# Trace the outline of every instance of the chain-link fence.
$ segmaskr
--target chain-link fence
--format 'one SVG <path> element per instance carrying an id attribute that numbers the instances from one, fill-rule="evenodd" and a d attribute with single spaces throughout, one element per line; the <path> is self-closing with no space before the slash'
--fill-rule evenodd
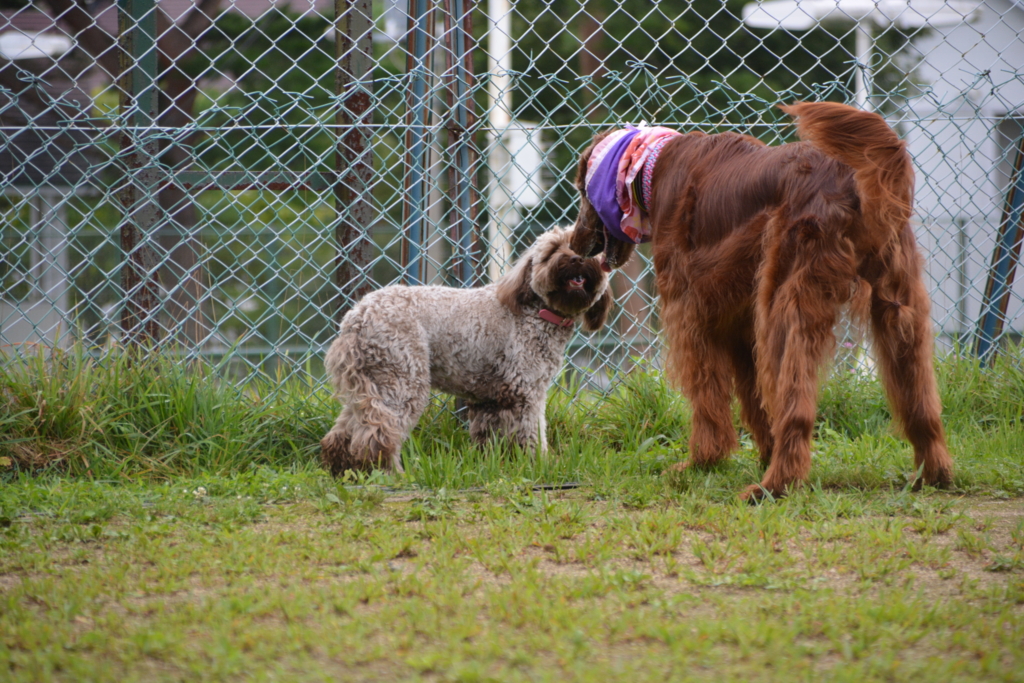
<path id="1" fill-rule="evenodd" d="M 37 344 L 100 346 L 148 341 L 177 354 L 228 359 L 237 376 L 321 374 L 321 355 L 346 307 L 368 290 L 394 282 L 472 285 L 494 278 L 539 230 L 573 221 L 577 204 L 572 183 L 576 156 L 594 133 L 610 125 L 646 121 L 685 130 L 742 131 L 776 143 L 791 134 L 774 104 L 807 99 L 836 99 L 881 111 L 908 141 L 918 169 L 917 211 L 937 329 L 943 344 L 974 353 L 1024 330 L 1024 277 L 1013 279 L 1021 242 L 1024 3 L 842 0 L 690 2 L 497 0 L 216 0 L 3 0 L 0 18 L 0 162 L 3 174 L 0 345 L 9 353 Z M 658 327 L 650 261 L 644 250 L 612 280 L 620 307 L 606 332 L 573 340 L 571 362 L 589 370 L 616 370 L 635 357 L 656 359 Z M 601 371 L 583 373 L 592 382 L 609 376 Z"/>

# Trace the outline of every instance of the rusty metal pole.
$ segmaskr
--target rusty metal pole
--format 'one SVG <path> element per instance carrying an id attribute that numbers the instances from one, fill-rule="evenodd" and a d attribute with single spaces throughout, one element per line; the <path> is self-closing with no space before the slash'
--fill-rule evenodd
<path id="1" fill-rule="evenodd" d="M 372 28 L 373 30 L 372 0 L 335 0 L 336 92 L 338 104 L 335 117 L 337 141 L 335 160 L 337 177 L 335 188 L 337 217 L 336 236 L 338 247 L 335 276 L 340 298 L 337 315 L 339 320 L 350 307 L 371 289 L 372 283 L 369 267 L 373 243 L 370 237 L 373 209 L 370 188 L 373 170 L 371 139 L 373 82 Z"/>
<path id="2" fill-rule="evenodd" d="M 473 139 L 476 120 L 473 104 L 474 73 L 473 69 L 472 22 L 473 0 L 444 0 L 445 22 L 445 43 L 446 47 L 449 115 L 447 119 L 448 141 L 452 156 L 449 185 L 451 195 L 452 217 L 450 221 L 453 242 L 455 246 L 458 280 L 463 287 L 471 287 L 478 282 L 479 242 L 479 231 L 476 226 L 477 200 L 475 177 L 477 169 L 478 154 Z"/>
<path id="3" fill-rule="evenodd" d="M 432 34 L 431 19 L 434 8 L 434 0 L 408 0 L 407 75 L 409 82 L 406 101 L 405 168 L 403 214 L 402 264 L 406 283 L 412 285 L 422 284 L 424 275 L 423 246 L 429 235 L 429 224 L 425 204 L 429 196 L 427 169 L 427 155 L 430 140 L 428 102 L 431 98 L 433 85 L 428 60 L 432 47 Z"/>
<path id="4" fill-rule="evenodd" d="M 161 329 L 158 318 L 160 310 L 159 260 L 151 244 L 155 241 L 161 215 L 158 196 L 160 180 L 158 162 L 159 144 L 154 127 L 159 113 L 157 71 L 157 20 L 155 0 L 118 0 L 119 38 L 119 68 L 120 114 L 123 126 L 120 138 L 121 156 L 125 164 L 125 172 L 118 195 L 125 214 L 119 231 L 122 254 L 121 284 L 124 301 L 121 316 L 123 343 L 127 346 L 148 345 L 159 341 Z"/>

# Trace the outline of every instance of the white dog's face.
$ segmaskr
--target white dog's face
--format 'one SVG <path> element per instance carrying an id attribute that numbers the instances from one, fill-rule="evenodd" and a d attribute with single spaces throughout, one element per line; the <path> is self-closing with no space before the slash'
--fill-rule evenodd
<path id="1" fill-rule="evenodd" d="M 566 317 L 574 317 L 584 313 L 584 329 L 595 331 L 604 325 L 612 303 L 607 277 L 597 258 L 579 256 L 570 247 L 573 234 L 571 230 L 556 227 L 541 235 L 498 284 L 498 296 L 504 305 L 518 315 L 523 309 L 539 299 L 543 306 Z"/>

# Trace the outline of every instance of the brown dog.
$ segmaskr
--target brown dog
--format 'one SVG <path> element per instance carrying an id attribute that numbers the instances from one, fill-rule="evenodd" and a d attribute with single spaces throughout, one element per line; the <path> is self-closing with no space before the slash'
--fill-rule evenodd
<path id="1" fill-rule="evenodd" d="M 689 460 L 674 467 L 709 467 L 725 459 L 738 444 L 729 409 L 733 390 L 739 396 L 742 418 L 755 438 L 766 470 L 760 484 L 749 487 L 742 497 L 778 496 L 807 478 L 811 463 L 810 441 L 816 413 L 819 371 L 835 342 L 833 328 L 842 305 L 850 303 L 853 315 L 870 321 L 880 373 L 893 409 L 914 449 L 920 483 L 944 487 L 952 481 L 953 464 L 946 446 L 932 364 L 933 345 L 928 296 L 921 277 L 922 262 L 910 224 L 913 195 L 913 169 L 904 144 L 880 116 L 835 103 L 799 103 L 782 109 L 796 118 L 801 142 L 770 147 L 751 137 L 729 133 L 714 135 L 692 133 L 669 139 L 655 162 L 648 203 L 662 322 L 669 345 L 667 373 L 693 403 L 693 427 Z M 586 195 L 584 179 L 590 154 L 601 136 L 582 154 L 576 183 L 583 199 L 571 247 L 581 256 L 604 252 L 607 266 L 619 267 L 629 259 L 634 245 L 611 236 Z"/>

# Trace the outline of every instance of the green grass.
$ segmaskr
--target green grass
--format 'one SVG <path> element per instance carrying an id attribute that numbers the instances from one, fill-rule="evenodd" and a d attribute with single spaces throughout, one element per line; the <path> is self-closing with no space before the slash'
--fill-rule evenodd
<path id="1" fill-rule="evenodd" d="M 482 492 L 393 497 L 376 488 L 348 489 L 315 473 L 285 474 L 257 470 L 246 476 L 117 486 L 83 481 L 25 479 L 7 488 L 0 546 L 0 660 L 11 681 L 74 680 L 638 680 L 1020 680 L 1024 665 L 1024 514 L 1018 501 L 994 501 L 936 494 L 806 488 L 785 500 L 760 507 L 662 487 L 641 508 L 636 501 L 588 490 L 551 493 L 499 481 Z"/>
<path id="2" fill-rule="evenodd" d="M 377 473 L 336 482 L 317 467 L 316 447 L 336 408 L 322 389 L 268 381 L 242 393 L 218 379 L 217 368 L 177 365 L 158 356 L 139 363 L 115 354 L 98 363 L 78 352 L 6 362 L 0 369 L 0 676 L 11 681 L 202 680 L 660 681 L 670 680 L 1024 681 L 1024 372 L 1024 355 L 1017 349 L 987 371 L 964 359 L 942 358 L 937 365 L 956 477 L 952 491 L 911 493 L 911 448 L 894 433 L 880 386 L 854 373 L 835 373 L 823 387 L 810 482 L 785 499 L 754 506 L 739 503 L 736 493 L 761 475 L 750 437 L 741 432 L 741 448 L 725 467 L 668 478 L 660 472 L 686 455 L 690 408 L 651 371 L 634 371 L 601 400 L 563 383 L 549 401 L 550 456 L 474 447 L 448 404 L 435 403 L 405 448 L 406 476 Z M 537 484 L 572 484 L 573 489 L 543 490 Z"/>
<path id="3" fill-rule="evenodd" d="M 28 470 L 47 466 L 73 475 L 100 478 L 139 477 L 161 478 L 199 472 L 231 472 L 250 466 L 305 467 L 312 463 L 319 439 L 333 421 L 325 408 L 330 394 L 293 381 L 278 385 L 269 381 L 257 382 L 253 389 L 241 391 L 219 378 L 217 369 L 200 363 L 180 364 L 160 355 L 133 361 L 129 354 L 115 352 L 98 361 L 77 348 L 70 352 L 40 353 L 25 359 L 5 359 L 0 368 L 0 453 Z M 272 400 L 264 398 L 270 387 L 274 388 Z"/>
<path id="4" fill-rule="evenodd" d="M 265 465 L 283 471 L 317 470 L 318 441 L 329 427 L 338 408 L 326 389 L 291 381 L 256 380 L 243 391 L 220 379 L 218 369 L 200 364 L 182 365 L 160 355 L 132 363 L 126 354 L 112 353 L 99 362 L 79 349 L 0 363 L 0 455 L 10 466 L 0 469 L 0 477 L 11 477 L 21 471 L 58 473 L 97 480 L 163 480 L 207 474 L 229 475 Z M 687 404 L 653 371 L 641 369 L 628 374 L 603 398 L 581 392 L 566 382 L 553 389 L 548 410 L 551 457 L 544 459 L 506 449 L 474 447 L 450 402 L 434 403 L 403 450 L 409 476 L 394 485 L 457 489 L 484 485 L 500 479 L 535 482 L 580 482 L 596 486 L 633 487 L 632 479 L 649 479 L 686 455 L 691 418 Z M 956 355 L 937 360 L 948 437 L 957 461 L 957 489 L 962 490 L 1024 494 L 1024 470 L 1015 454 L 1022 452 L 1024 397 L 1024 352 L 1012 348 L 989 370 Z M 822 387 L 812 483 L 823 486 L 902 487 L 909 475 L 910 448 L 896 436 L 880 384 L 855 373 L 835 372 Z M 741 431 L 741 450 L 716 477 L 737 488 L 760 477 L 751 438 Z"/>

